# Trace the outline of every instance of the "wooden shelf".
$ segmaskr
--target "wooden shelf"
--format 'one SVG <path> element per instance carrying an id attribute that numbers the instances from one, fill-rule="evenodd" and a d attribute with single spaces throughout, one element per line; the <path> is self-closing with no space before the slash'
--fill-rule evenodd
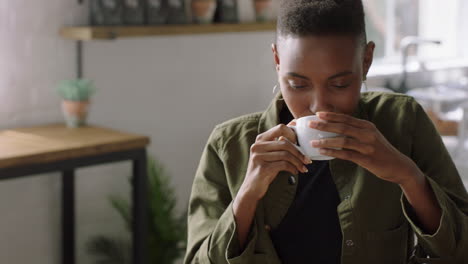
<path id="1" fill-rule="evenodd" d="M 154 26 L 94 26 L 70 27 L 62 28 L 60 32 L 61 36 L 68 39 L 88 41 L 89 40 L 106 40 L 120 38 L 141 37 L 150 36 L 173 35 L 204 34 L 239 32 L 249 32 L 272 31 L 276 30 L 276 23 L 272 22 L 267 23 L 253 23 L 231 24 L 220 24 L 198 25 L 176 25 Z"/>

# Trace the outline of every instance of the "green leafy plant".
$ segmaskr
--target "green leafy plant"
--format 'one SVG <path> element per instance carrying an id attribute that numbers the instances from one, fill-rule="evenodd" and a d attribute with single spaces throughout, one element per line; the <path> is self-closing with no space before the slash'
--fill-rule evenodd
<path id="1" fill-rule="evenodd" d="M 78 79 L 74 80 L 66 80 L 61 82 L 58 87 L 58 92 L 61 97 L 66 100 L 75 101 L 88 101 L 89 99 L 94 93 L 96 89 L 92 81 L 84 79 Z"/>
<path id="2" fill-rule="evenodd" d="M 186 236 L 187 232 L 186 219 L 187 215 L 186 211 L 180 214 L 176 213 L 176 207 L 177 200 L 173 189 L 170 185 L 170 178 L 163 166 L 153 159 L 148 158 L 148 235 L 147 239 L 148 243 L 149 264 L 171 264 L 185 253 L 186 245 Z M 131 244 L 128 238 L 111 237 L 99 235 L 90 239 L 87 244 L 87 251 L 96 258 L 96 264 L 131 264 Z M 118 196 L 111 196 L 109 199 L 112 206 L 124 220 L 127 229 L 130 233 L 132 223 L 131 206 L 128 200 Z"/>

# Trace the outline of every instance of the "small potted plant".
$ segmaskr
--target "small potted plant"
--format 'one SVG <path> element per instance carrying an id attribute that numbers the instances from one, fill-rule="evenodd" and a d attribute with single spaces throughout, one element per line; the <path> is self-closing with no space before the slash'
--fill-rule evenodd
<path id="1" fill-rule="evenodd" d="M 68 80 L 62 81 L 58 87 L 58 94 L 63 98 L 62 105 L 62 110 L 68 127 L 74 128 L 82 126 L 86 124 L 86 120 L 89 106 L 90 102 L 90 97 L 94 94 L 95 90 L 95 86 L 90 80 L 82 79 L 77 79 L 75 80 Z"/>
<path id="2" fill-rule="evenodd" d="M 273 5 L 273 1 L 271 0 L 254 0 L 254 5 L 256 21 L 259 22 L 264 22 L 271 21 L 272 19 Z"/>
<path id="3" fill-rule="evenodd" d="M 192 0 L 191 3 L 191 7 L 193 19 L 194 22 L 200 24 L 209 24 L 213 22 L 215 12 L 217 5 L 217 4 L 216 0 Z"/>

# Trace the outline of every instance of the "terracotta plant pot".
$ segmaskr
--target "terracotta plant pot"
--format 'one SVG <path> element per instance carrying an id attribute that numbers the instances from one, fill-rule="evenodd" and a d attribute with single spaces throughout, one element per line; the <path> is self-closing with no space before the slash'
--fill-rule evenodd
<path id="1" fill-rule="evenodd" d="M 89 101 L 75 101 L 63 100 L 62 103 L 62 111 L 66 121 L 67 126 L 71 128 L 75 128 L 86 125 L 86 121 L 89 107 Z"/>
<path id="2" fill-rule="evenodd" d="M 214 15 L 216 8 L 217 4 L 215 0 L 192 0 L 191 5 L 193 20 L 196 23 L 204 24 L 208 24 L 213 22 Z"/>
<path id="3" fill-rule="evenodd" d="M 256 22 L 263 22 L 270 21 L 272 18 L 272 10 L 273 6 L 272 5 L 273 1 L 271 0 L 254 0 L 255 8 Z"/>

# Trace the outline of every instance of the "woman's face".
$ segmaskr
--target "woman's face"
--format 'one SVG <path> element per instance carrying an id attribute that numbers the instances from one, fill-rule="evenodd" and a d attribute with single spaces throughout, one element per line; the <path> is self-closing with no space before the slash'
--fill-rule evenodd
<path id="1" fill-rule="evenodd" d="M 352 114 L 357 106 L 360 95 L 361 84 L 372 62 L 374 45 L 371 41 L 365 48 L 355 37 L 336 35 L 333 36 L 280 37 L 277 44 L 272 46 L 279 83 L 283 97 L 294 118 L 315 114 L 320 111 L 328 111 Z"/>

